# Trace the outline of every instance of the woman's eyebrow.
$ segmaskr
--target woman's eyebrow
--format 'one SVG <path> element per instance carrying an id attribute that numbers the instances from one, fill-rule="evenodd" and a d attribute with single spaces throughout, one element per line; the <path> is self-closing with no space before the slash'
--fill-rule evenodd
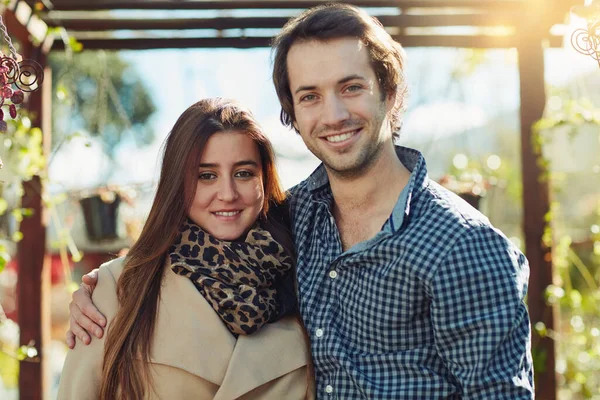
<path id="1" fill-rule="evenodd" d="M 258 163 L 252 160 L 244 160 L 233 163 L 235 167 L 248 165 L 256 167 L 258 167 Z M 215 163 L 201 163 L 198 168 L 215 168 L 219 166 L 219 164 Z"/>

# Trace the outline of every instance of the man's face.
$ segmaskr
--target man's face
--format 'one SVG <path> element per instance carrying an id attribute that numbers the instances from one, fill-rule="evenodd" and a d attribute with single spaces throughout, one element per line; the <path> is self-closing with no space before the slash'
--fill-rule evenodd
<path id="1" fill-rule="evenodd" d="M 392 140 L 387 114 L 393 105 L 394 96 L 387 96 L 383 100 L 375 73 L 370 63 L 368 49 L 356 38 L 343 38 L 324 42 L 318 41 L 299 42 L 291 46 L 287 59 L 289 82 L 294 104 L 295 120 L 294 124 L 310 151 L 323 162 L 329 171 L 344 177 L 352 177 L 362 174 L 378 157 L 385 142 Z"/>

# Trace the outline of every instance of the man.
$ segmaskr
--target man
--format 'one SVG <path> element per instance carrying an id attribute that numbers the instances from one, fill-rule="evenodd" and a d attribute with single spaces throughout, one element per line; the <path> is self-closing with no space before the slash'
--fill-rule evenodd
<path id="1" fill-rule="evenodd" d="M 297 272 L 300 311 L 310 338 L 319 398 L 427 399 L 442 398 L 533 399 L 533 374 L 530 350 L 530 325 L 524 301 L 529 273 L 526 258 L 478 212 L 428 178 L 424 158 L 415 150 L 394 146 L 394 137 L 398 135 L 405 103 L 404 52 L 379 23 L 357 8 L 345 4 L 312 8 L 288 23 L 274 42 L 274 82 L 282 107 L 281 122 L 296 129 L 309 149 L 322 161 L 322 165 L 307 179 L 291 190 L 290 204 L 294 237 L 298 255 Z M 81 315 L 80 307 L 97 317 L 85 290 L 78 291 L 71 311 L 88 330 L 100 328 Z M 78 336 L 85 337 L 79 325 L 72 323 Z"/>

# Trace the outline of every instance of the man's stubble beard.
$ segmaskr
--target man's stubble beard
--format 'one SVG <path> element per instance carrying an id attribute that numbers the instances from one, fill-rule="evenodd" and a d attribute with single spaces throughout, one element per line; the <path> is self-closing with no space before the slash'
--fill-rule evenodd
<path id="1" fill-rule="evenodd" d="M 352 163 L 352 164 L 345 167 L 343 166 L 336 166 L 335 163 L 329 163 L 328 160 L 322 160 L 323 163 L 328 172 L 341 180 L 352 180 L 364 175 L 370 171 L 373 166 L 380 157 L 382 153 L 384 142 L 379 140 L 366 144 L 359 152 L 356 159 Z"/>
<path id="2" fill-rule="evenodd" d="M 381 104 L 380 112 L 376 117 L 375 124 L 367 128 L 376 129 L 375 131 L 367 133 L 369 135 L 368 142 L 363 145 L 352 164 L 346 167 L 340 166 L 336 166 L 334 162 L 330 162 L 325 158 L 316 157 L 322 161 L 328 172 L 341 180 L 353 180 L 368 173 L 373 166 L 380 158 L 386 141 L 382 129 L 386 123 L 389 127 L 390 122 L 386 118 L 386 112 L 385 105 Z M 352 151 L 351 148 L 346 151 Z"/>

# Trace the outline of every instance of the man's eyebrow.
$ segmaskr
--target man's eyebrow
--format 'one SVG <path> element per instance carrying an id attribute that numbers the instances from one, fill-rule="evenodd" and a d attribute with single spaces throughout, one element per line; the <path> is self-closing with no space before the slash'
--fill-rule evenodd
<path id="1" fill-rule="evenodd" d="M 354 75 L 350 75 L 343 78 L 338 81 L 338 84 L 342 84 L 352 80 L 366 80 L 364 77 L 356 74 L 352 74 Z"/>
<path id="2" fill-rule="evenodd" d="M 352 80 L 357 80 L 355 79 L 362 80 L 366 80 L 364 77 L 356 74 L 355 74 L 344 77 L 337 82 L 338 84 L 342 84 Z M 295 90 L 294 94 L 296 94 L 302 91 L 306 91 L 315 90 L 317 87 L 313 85 L 311 86 L 301 86 Z"/>
<path id="3" fill-rule="evenodd" d="M 316 88 L 316 86 L 300 86 L 299 89 L 298 87 L 294 93 L 295 94 L 296 94 L 302 91 L 306 91 L 315 90 Z"/>
<path id="4" fill-rule="evenodd" d="M 251 166 L 258 167 L 258 163 L 252 160 L 243 160 L 235 163 L 234 164 L 235 167 L 243 166 L 247 165 Z M 219 164 L 213 163 L 201 163 L 198 168 L 217 168 Z"/>

